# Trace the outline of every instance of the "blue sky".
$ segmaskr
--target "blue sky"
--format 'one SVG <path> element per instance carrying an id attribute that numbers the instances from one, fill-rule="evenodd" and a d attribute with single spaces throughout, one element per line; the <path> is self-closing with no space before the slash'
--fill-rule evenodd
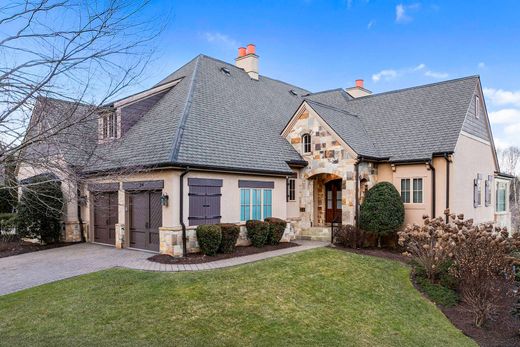
<path id="1" fill-rule="evenodd" d="M 141 87 L 148 87 L 198 54 L 202 53 L 233 63 L 238 46 L 255 43 L 260 60 L 260 74 L 278 79 L 315 91 L 340 87 L 351 87 L 357 78 L 364 78 L 366 87 L 374 92 L 380 92 L 477 74 L 481 76 L 496 141 L 498 146 L 520 145 L 520 22 L 517 17 L 520 12 L 520 1 L 421 1 L 417 2 L 360 0 L 319 1 L 315 0 L 271 1 L 163 1 L 155 0 L 147 10 L 151 13 L 170 13 L 167 28 L 157 40 L 158 52 L 148 69 Z"/>

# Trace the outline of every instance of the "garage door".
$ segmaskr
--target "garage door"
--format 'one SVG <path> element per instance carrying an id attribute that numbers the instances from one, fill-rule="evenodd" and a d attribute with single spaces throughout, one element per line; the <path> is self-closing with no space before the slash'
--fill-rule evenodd
<path id="1" fill-rule="evenodd" d="M 94 217 L 94 241 L 101 243 L 115 245 L 115 225 L 118 220 L 118 192 L 97 192 L 93 193 Z"/>
<path id="2" fill-rule="evenodd" d="M 129 193 L 129 209 L 130 231 L 130 247 L 159 252 L 159 228 L 162 224 L 162 216 L 161 191 L 138 191 Z"/>

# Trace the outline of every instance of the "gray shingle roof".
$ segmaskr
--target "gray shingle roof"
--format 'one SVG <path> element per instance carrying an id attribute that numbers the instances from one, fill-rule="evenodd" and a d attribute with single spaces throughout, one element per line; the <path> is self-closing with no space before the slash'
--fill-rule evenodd
<path id="1" fill-rule="evenodd" d="M 183 79 L 172 89 L 119 140 L 99 147 L 94 160 L 88 165 L 88 171 L 93 171 L 130 166 L 147 166 L 167 163 L 251 171 L 290 172 L 287 161 L 302 159 L 288 142 L 278 134 L 303 100 L 301 96 L 310 92 L 280 81 L 261 76 L 258 81 L 251 79 L 247 73 L 233 65 L 203 55 L 199 56 L 163 80 L 158 85 L 181 78 Z M 223 73 L 222 67 L 229 69 L 229 74 Z M 294 90 L 298 95 L 291 94 L 290 90 Z"/>
<path id="2" fill-rule="evenodd" d="M 342 89 L 313 93 L 289 84 L 262 76 L 253 81 L 247 73 L 231 64 L 201 54 L 156 85 L 180 79 L 180 81 L 134 124 L 122 138 L 107 144 L 98 144 L 95 140 L 87 139 L 95 150 L 85 159 L 84 171 L 88 172 L 129 167 L 169 165 L 185 165 L 260 172 L 289 173 L 288 161 L 303 160 L 290 143 L 280 136 L 281 131 L 304 100 L 360 155 L 389 159 L 394 161 L 432 158 L 432 153 L 453 151 L 475 88 L 479 81 L 478 77 L 471 77 L 353 99 Z M 97 136 L 94 122 L 93 137 Z M 224 66 L 228 73 L 221 71 Z"/>

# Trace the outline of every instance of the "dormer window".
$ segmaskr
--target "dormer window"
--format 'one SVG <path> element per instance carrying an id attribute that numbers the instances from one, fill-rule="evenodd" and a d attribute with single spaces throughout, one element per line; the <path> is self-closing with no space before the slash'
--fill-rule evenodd
<path id="1" fill-rule="evenodd" d="M 99 123 L 100 129 L 100 140 L 107 140 L 116 139 L 118 136 L 118 131 L 117 116 L 116 112 L 111 112 L 109 113 L 101 114 Z"/>
<path id="2" fill-rule="evenodd" d="M 310 153 L 311 151 L 311 135 L 309 134 L 306 134 L 302 135 L 302 145 L 303 153 Z"/>

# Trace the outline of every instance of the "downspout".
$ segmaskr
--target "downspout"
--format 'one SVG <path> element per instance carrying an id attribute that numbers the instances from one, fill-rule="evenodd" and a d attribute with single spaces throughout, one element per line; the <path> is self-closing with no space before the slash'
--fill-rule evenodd
<path id="1" fill-rule="evenodd" d="M 184 176 L 190 171 L 189 166 L 187 166 L 184 171 L 180 176 L 180 191 L 179 196 L 180 194 L 179 209 L 180 222 L 182 229 L 182 241 L 183 253 L 183 257 L 187 257 L 187 245 L 186 226 L 184 222 L 183 213 L 183 206 L 184 190 L 184 186 L 183 182 Z"/>
<path id="2" fill-rule="evenodd" d="M 79 226 L 80 232 L 81 242 L 86 242 L 86 239 L 84 233 L 83 222 L 81 212 L 81 191 L 79 187 L 77 189 L 77 210 Z"/>
<path id="3" fill-rule="evenodd" d="M 446 161 L 446 210 L 449 211 L 449 201 L 450 181 L 450 161 L 448 156 L 445 152 L 444 157 Z M 449 214 L 446 214 L 446 223 L 449 223 Z"/>
<path id="4" fill-rule="evenodd" d="M 360 159 L 354 164 L 355 168 L 356 185 L 355 186 L 355 222 L 356 228 L 359 228 L 359 164 L 361 161 L 361 156 Z"/>
<path id="5" fill-rule="evenodd" d="M 428 163 L 429 165 L 429 167 L 432 173 L 432 208 L 431 215 L 432 213 L 432 218 L 435 218 L 436 204 L 436 176 L 435 169 L 433 165 L 433 160 L 432 160 Z"/>

